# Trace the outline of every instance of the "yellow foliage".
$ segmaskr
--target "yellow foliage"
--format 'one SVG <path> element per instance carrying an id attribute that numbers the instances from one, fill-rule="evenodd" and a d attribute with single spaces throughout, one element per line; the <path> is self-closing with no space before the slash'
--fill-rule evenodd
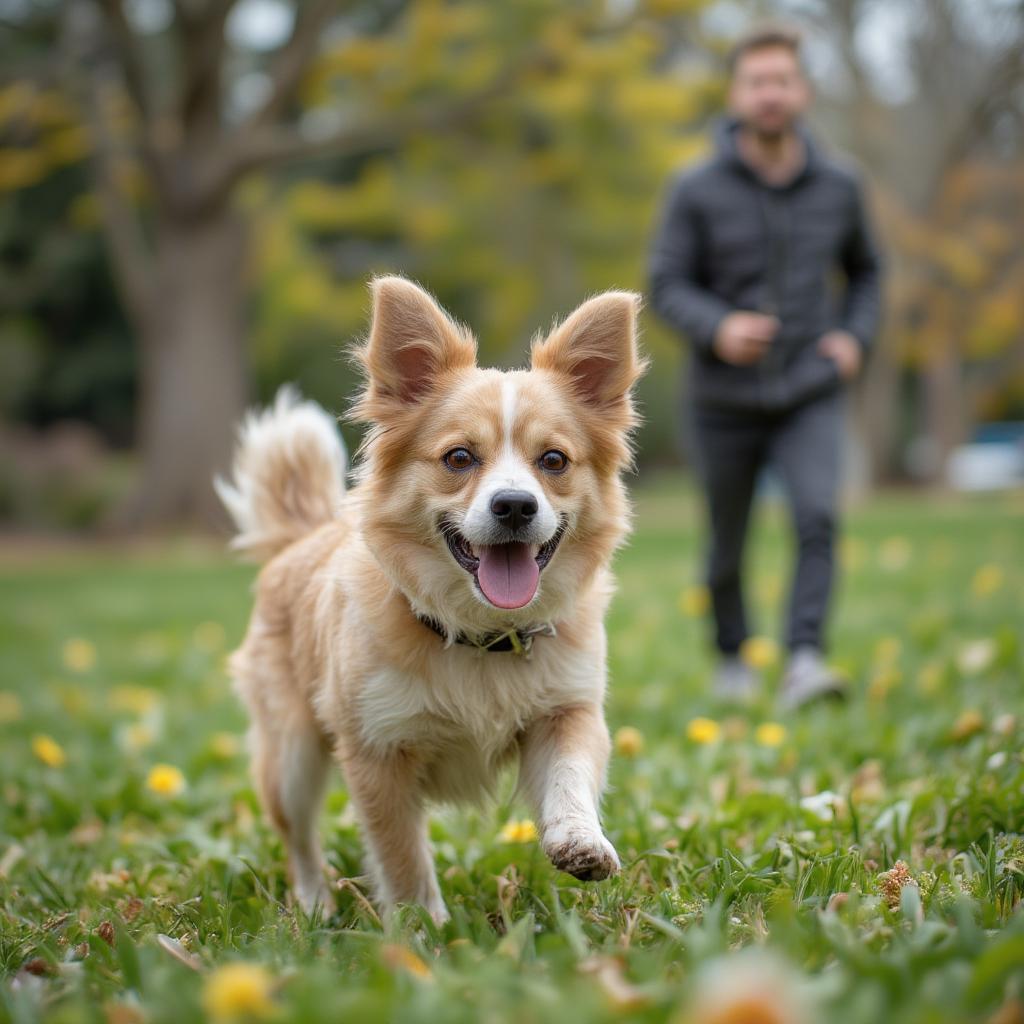
<path id="1" fill-rule="evenodd" d="M 637 79 L 624 82 L 614 91 L 614 102 L 624 116 L 643 119 L 652 118 L 679 122 L 692 114 L 692 103 L 688 102 L 688 94 L 670 81 L 645 79 Z"/>
<path id="2" fill-rule="evenodd" d="M 946 236 L 941 241 L 932 254 L 938 263 L 949 275 L 955 284 L 965 289 L 978 287 L 986 274 L 986 264 L 975 247 L 960 239 Z"/>
<path id="3" fill-rule="evenodd" d="M 417 203 L 407 210 L 404 218 L 411 237 L 417 241 L 429 243 L 442 240 L 452 225 L 452 212 L 449 204 L 439 204 Z"/>
<path id="4" fill-rule="evenodd" d="M 318 230 L 349 231 L 362 231 L 383 227 L 392 223 L 400 208 L 399 197 L 396 193 L 393 176 L 385 164 L 378 163 L 369 169 L 358 182 L 350 186 L 337 186 L 317 180 L 307 180 L 294 185 L 287 198 L 289 210 L 300 226 Z"/>
<path id="5" fill-rule="evenodd" d="M 0 191 L 12 191 L 37 184 L 46 176 L 50 168 L 46 155 L 41 149 L 13 148 L 0 149 Z"/>
<path id="6" fill-rule="evenodd" d="M 973 359 L 986 359 L 1005 351 L 1016 339 L 1024 328 L 1024 310 L 1021 292 L 1014 288 L 998 292 L 982 299 L 972 326 L 965 340 L 965 353 Z"/>
<path id="7" fill-rule="evenodd" d="M 73 226 L 82 230 L 90 230 L 96 228 L 101 222 L 101 210 L 97 196 L 93 193 L 85 193 L 74 198 L 69 205 L 68 210 L 69 219 Z"/>
<path id="8" fill-rule="evenodd" d="M 78 126 L 72 126 L 53 132 L 43 141 L 42 146 L 52 165 L 56 166 L 75 163 L 85 157 L 89 151 L 89 141 L 86 132 Z"/>

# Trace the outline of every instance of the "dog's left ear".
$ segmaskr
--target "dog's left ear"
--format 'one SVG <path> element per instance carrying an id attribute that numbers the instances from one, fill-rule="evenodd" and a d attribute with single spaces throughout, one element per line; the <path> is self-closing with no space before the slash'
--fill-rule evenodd
<path id="1" fill-rule="evenodd" d="M 647 365 L 640 357 L 637 344 L 637 320 L 641 300 L 638 294 L 625 291 L 609 291 L 587 300 L 543 340 L 533 345 L 531 366 L 535 369 L 548 370 L 571 377 L 576 393 L 588 404 L 600 407 L 613 406 L 628 399 L 631 388 Z"/>

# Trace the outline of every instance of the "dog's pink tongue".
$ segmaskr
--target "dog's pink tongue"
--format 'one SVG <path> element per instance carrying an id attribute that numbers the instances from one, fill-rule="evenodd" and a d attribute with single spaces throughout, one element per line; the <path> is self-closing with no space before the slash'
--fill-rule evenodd
<path id="1" fill-rule="evenodd" d="M 522 607 L 531 601 L 537 590 L 540 572 L 539 566 L 528 545 L 522 542 L 480 547 L 478 553 L 479 560 L 478 579 L 481 590 L 490 602 L 500 608 L 508 609 Z"/>

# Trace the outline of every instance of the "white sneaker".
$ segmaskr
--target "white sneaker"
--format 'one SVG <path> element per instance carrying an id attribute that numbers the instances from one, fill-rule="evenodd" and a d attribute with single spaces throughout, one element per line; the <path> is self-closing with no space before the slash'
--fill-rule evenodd
<path id="1" fill-rule="evenodd" d="M 819 699 L 846 699 L 846 684 L 844 679 L 829 667 L 817 648 L 808 645 L 796 648 L 792 651 L 783 677 L 780 698 L 780 706 L 786 710 L 792 710 Z"/>
<path id="2" fill-rule="evenodd" d="M 722 655 L 715 670 L 712 685 L 714 697 L 731 702 L 742 702 L 751 699 L 758 689 L 759 679 L 753 670 L 736 655 Z"/>

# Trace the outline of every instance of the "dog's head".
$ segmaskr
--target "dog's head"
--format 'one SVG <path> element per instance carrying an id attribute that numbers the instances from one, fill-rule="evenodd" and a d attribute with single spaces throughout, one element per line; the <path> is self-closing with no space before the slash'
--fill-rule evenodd
<path id="1" fill-rule="evenodd" d="M 476 340 L 418 286 L 398 276 L 373 281 L 373 319 L 369 339 L 358 353 L 367 381 L 353 414 L 372 425 L 361 454 L 362 527 L 366 541 L 390 577 L 406 593 L 417 610 L 434 616 L 451 630 L 477 630 L 554 620 L 566 612 L 576 594 L 608 560 L 628 529 L 628 506 L 619 474 L 630 459 L 629 434 L 637 422 L 630 391 L 644 368 L 636 344 L 637 295 L 612 291 L 590 299 L 545 337 L 534 339 L 530 370 L 504 371 L 476 367 Z"/>

